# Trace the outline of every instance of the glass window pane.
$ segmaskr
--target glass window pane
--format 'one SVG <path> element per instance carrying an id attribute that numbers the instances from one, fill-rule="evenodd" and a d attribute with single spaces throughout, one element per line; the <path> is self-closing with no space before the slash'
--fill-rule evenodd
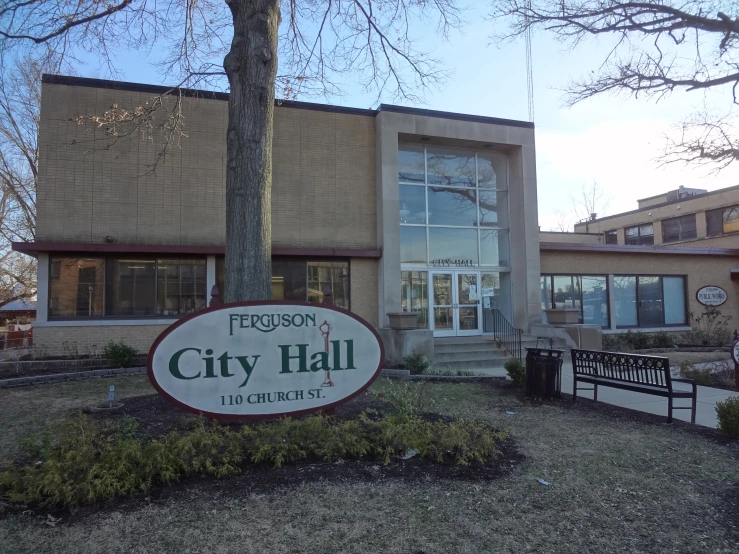
<path id="1" fill-rule="evenodd" d="M 639 277 L 638 297 L 639 327 L 660 327 L 663 322 L 662 292 L 659 277 Z"/>
<path id="2" fill-rule="evenodd" d="M 508 231 L 502 230 L 480 230 L 480 237 L 481 265 L 488 265 L 506 267 L 510 266 L 509 249 L 509 235 Z"/>
<path id="3" fill-rule="evenodd" d="M 104 260 L 95 258 L 80 258 L 52 257 L 50 261 L 51 267 L 49 286 L 49 317 L 98 317 L 103 316 L 104 266 Z"/>
<path id="4" fill-rule="evenodd" d="M 723 211 L 723 232 L 728 233 L 732 232 L 739 231 L 739 207 L 733 207 L 735 208 L 730 208 Z"/>
<path id="5" fill-rule="evenodd" d="M 417 326 L 420 329 L 428 329 L 428 293 L 427 282 L 428 272 L 401 271 L 401 311 L 412 312 L 418 313 Z"/>
<path id="6" fill-rule="evenodd" d="M 276 258 L 272 260 L 272 300 L 285 300 L 305 302 L 308 298 L 307 291 L 307 277 L 306 260 L 301 260 Z M 322 299 L 322 288 L 321 291 L 321 301 Z"/>
<path id="7" fill-rule="evenodd" d="M 507 158 L 504 154 L 492 152 L 480 152 L 478 155 L 478 186 L 481 188 L 496 188 L 499 190 L 507 190 L 508 186 L 507 179 Z"/>
<path id="8" fill-rule="evenodd" d="M 425 168 L 424 155 L 424 148 L 421 146 L 405 145 L 399 145 L 398 160 L 399 182 L 424 183 Z"/>
<path id="9" fill-rule="evenodd" d="M 219 297 L 219 301 L 224 304 L 225 294 L 225 258 L 219 256 L 216 260 L 216 284 L 218 288 Z M 210 291 L 207 292 L 210 294 Z"/>
<path id="10" fill-rule="evenodd" d="M 653 224 L 649 223 L 651 224 L 647 224 L 641 225 L 639 227 L 639 235 L 643 237 L 649 236 L 653 235 Z"/>
<path id="11" fill-rule="evenodd" d="M 203 257 L 199 259 L 163 259 L 157 260 L 157 315 L 175 316 L 192 312 L 202 309 L 206 306 L 206 261 Z"/>
<path id="12" fill-rule="evenodd" d="M 449 262 L 452 265 L 469 265 L 478 266 L 478 261 L 477 229 L 463 229 L 437 228 L 432 228 L 429 228 L 429 255 L 432 262 L 442 260 Z"/>
<path id="13" fill-rule="evenodd" d="M 636 289 L 636 277 L 630 277 L 614 276 L 614 294 L 616 314 L 616 323 L 617 327 L 637 326 L 637 314 Z"/>
<path id="14" fill-rule="evenodd" d="M 613 230 L 615 231 L 609 231 L 605 232 L 605 243 L 608 244 L 616 244 L 618 243 L 617 236 L 617 231 Z"/>
<path id="15" fill-rule="evenodd" d="M 540 286 L 541 304 L 542 310 L 551 309 L 552 307 L 551 277 L 552 276 L 546 275 L 542 275 L 540 278 Z M 542 314 L 544 319 L 543 322 L 546 323 L 546 314 Z"/>
<path id="16" fill-rule="evenodd" d="M 706 212 L 707 232 L 707 236 L 714 236 L 722 234 L 724 232 L 723 227 L 723 219 L 725 211 L 721 209 L 711 210 Z"/>
<path id="17" fill-rule="evenodd" d="M 400 185 L 399 189 L 400 223 L 421 224 L 426 224 L 426 188 L 421 186 Z"/>
<path id="18" fill-rule="evenodd" d="M 400 243 L 401 263 L 427 263 L 426 238 L 426 227 L 418 227 L 406 226 L 400 225 Z"/>
<path id="19" fill-rule="evenodd" d="M 105 312 L 107 316 L 131 316 L 135 317 L 156 315 L 155 283 L 156 275 L 156 265 L 155 260 L 138 259 L 107 259 L 105 272 L 106 290 L 106 299 Z"/>
<path id="20" fill-rule="evenodd" d="M 686 302 L 683 277 L 663 277 L 664 313 L 665 324 L 669 325 L 674 324 L 685 324 L 687 319 L 686 312 Z"/>
<path id="21" fill-rule="evenodd" d="M 323 291 L 325 287 L 329 287 L 332 293 L 333 301 L 334 305 L 342 308 L 349 309 L 349 297 L 348 293 L 349 273 L 348 262 L 321 262 L 307 261 L 307 268 L 308 302 L 313 303 L 322 303 L 324 296 Z"/>
<path id="22" fill-rule="evenodd" d="M 428 184 L 474 188 L 476 184 L 476 170 L 474 153 L 470 151 L 436 148 L 427 148 L 427 160 Z"/>
<path id="23" fill-rule="evenodd" d="M 480 222 L 480 226 L 484 226 L 503 228 L 508 228 L 508 219 L 507 194 L 495 191 L 479 191 Z"/>
<path id="24" fill-rule="evenodd" d="M 604 327 L 608 327 L 608 307 L 607 278 L 604 276 L 582 276 L 582 283 L 583 315 L 583 323 L 588 324 L 595 324 Z"/>
<path id="25" fill-rule="evenodd" d="M 573 280 L 578 279 L 571 276 L 554 276 L 553 292 L 555 308 L 559 309 L 568 308 L 579 308 L 579 290 Z"/>
<path id="26" fill-rule="evenodd" d="M 452 189 L 436 187 L 428 187 L 429 224 L 434 225 L 475 226 L 477 222 L 476 194 L 474 190 L 460 189 Z"/>

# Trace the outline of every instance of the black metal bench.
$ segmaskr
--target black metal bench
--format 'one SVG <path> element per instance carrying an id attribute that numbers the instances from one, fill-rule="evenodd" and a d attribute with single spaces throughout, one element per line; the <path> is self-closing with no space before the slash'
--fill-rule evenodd
<path id="1" fill-rule="evenodd" d="M 662 357 L 572 349 L 571 354 L 574 380 L 573 387 L 573 401 L 577 399 L 577 390 L 593 390 L 594 400 L 597 401 L 598 385 L 649 394 L 668 398 L 668 423 L 672 422 L 673 409 L 691 409 L 691 423 L 695 423 L 697 392 L 696 384 L 691 379 L 673 378 L 670 373 L 669 359 Z M 692 407 L 673 407 L 674 398 L 686 398 L 692 400 Z M 692 391 L 672 389 L 675 382 L 692 384 Z M 593 384 L 593 388 L 578 387 L 578 382 Z"/>

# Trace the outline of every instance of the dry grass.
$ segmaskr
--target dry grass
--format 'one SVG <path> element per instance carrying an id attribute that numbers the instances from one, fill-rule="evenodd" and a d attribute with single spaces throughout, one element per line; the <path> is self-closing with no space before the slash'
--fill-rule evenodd
<path id="1" fill-rule="evenodd" d="M 209 554 L 240 552 L 317 554 L 330 552 L 426 554 L 439 553 L 660 553 L 737 552 L 739 535 L 724 509 L 724 498 L 739 485 L 737 445 L 722 445 L 679 425 L 653 424 L 617 419 L 596 411 L 571 409 L 568 405 L 532 406 L 482 384 L 424 383 L 423 387 L 442 413 L 479 418 L 511 430 L 527 460 L 509 476 L 490 482 L 430 481 L 413 483 L 384 480 L 373 482 L 315 482 L 256 495 L 244 480 L 237 480 L 243 491 L 228 490 L 216 496 L 196 484 L 156 502 L 132 501 L 112 513 L 109 509 L 66 525 L 64 518 L 52 528 L 38 515 L 11 515 L 0 519 L 0 552 L 17 554 L 47 552 L 58 554 L 106 553 Z M 90 401 L 81 393 L 73 393 L 68 384 L 27 390 L 25 398 L 44 407 L 43 397 L 56 397 L 59 410 Z M 144 389 L 140 378 L 122 378 L 119 386 L 134 389 Z M 0 421 L 5 429 L 10 412 L 2 410 Z M 61 403 L 61 390 L 77 399 Z M 0 390 L 0 402 L 5 407 L 8 393 Z M 552 482 L 549 488 L 538 483 L 537 477 Z M 18 390 L 14 399 L 24 398 Z M 25 425 L 15 424 L 16 432 Z"/>
<path id="2" fill-rule="evenodd" d="M 731 360 L 730 352 L 715 351 L 713 352 L 671 352 L 655 354 L 654 355 L 666 357 L 670 359 L 670 366 L 679 366 L 683 361 L 689 364 L 693 364 L 726 360 Z"/>

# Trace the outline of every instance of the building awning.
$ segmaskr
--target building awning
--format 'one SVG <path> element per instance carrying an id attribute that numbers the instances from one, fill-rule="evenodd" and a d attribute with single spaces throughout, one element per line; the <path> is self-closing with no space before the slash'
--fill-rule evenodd
<path id="1" fill-rule="evenodd" d="M 138 244 L 100 243 L 74 243 L 43 241 L 33 241 L 29 242 L 12 242 L 12 250 L 34 256 L 41 252 L 57 252 L 87 254 L 106 254 L 119 253 L 128 254 L 225 255 L 225 246 L 199 245 L 160 245 Z M 382 258 L 382 249 L 321 248 L 282 247 L 272 247 L 272 256 L 301 257 L 341 258 Z"/>

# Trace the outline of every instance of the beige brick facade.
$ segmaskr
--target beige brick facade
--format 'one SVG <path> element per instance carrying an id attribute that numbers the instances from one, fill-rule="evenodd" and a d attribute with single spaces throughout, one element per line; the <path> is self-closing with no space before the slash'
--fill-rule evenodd
<path id="1" fill-rule="evenodd" d="M 351 281 L 350 286 L 351 310 L 374 326 L 379 326 L 378 301 L 378 261 L 373 259 L 367 259 L 355 258 L 350 260 L 350 269 Z"/>
<path id="2" fill-rule="evenodd" d="M 120 110 L 132 111 L 138 106 L 151 105 L 157 98 L 156 94 L 89 87 L 44 83 L 41 114 L 37 241 L 104 243 L 109 236 L 117 243 L 173 245 L 223 245 L 225 241 L 225 133 L 227 117 L 227 101 L 220 99 L 182 97 L 184 133 L 168 151 L 166 157 L 153 169 L 165 140 L 158 126 L 165 112 L 158 113 L 152 129 L 125 124 L 115 128 L 117 140 L 105 135 L 109 124 L 99 128 L 88 121 L 78 126 L 70 118 L 103 113 L 114 105 Z M 295 247 L 377 248 L 375 121 L 372 116 L 276 106 L 274 125 L 272 213 L 273 217 L 273 245 Z M 167 98 L 164 103 L 171 110 L 175 99 Z"/>
<path id="3" fill-rule="evenodd" d="M 121 341 L 135 348 L 141 353 L 146 353 L 158 335 L 165 329 L 167 325 L 91 325 L 87 326 L 34 326 L 34 345 L 46 355 L 54 356 L 59 355 L 88 355 L 101 354 L 104 345 L 110 341 Z"/>

